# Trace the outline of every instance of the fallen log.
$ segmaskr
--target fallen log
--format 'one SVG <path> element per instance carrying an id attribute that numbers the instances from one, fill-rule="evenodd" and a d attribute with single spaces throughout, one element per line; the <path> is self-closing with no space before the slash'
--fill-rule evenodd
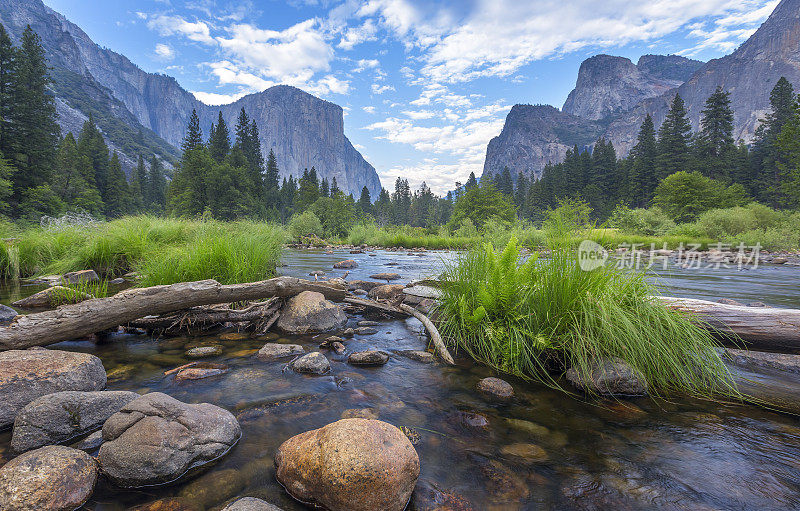
<path id="1" fill-rule="evenodd" d="M 433 322 L 426 316 L 409 305 L 402 304 L 398 307 L 403 311 L 406 312 L 417 319 L 422 322 L 429 334 L 436 350 L 442 360 L 451 365 L 455 365 L 454 360 L 443 342 L 439 333 Z"/>
<path id="2" fill-rule="evenodd" d="M 800 350 L 800 310 L 792 309 L 751 307 L 745 306 L 724 304 L 697 299 L 656 296 L 656 298 L 669 307 L 690 314 L 724 341 L 743 344 L 748 348 L 770 351 Z"/>
<path id="3" fill-rule="evenodd" d="M 271 324 L 280 307 L 278 299 L 274 297 L 267 301 L 255 303 L 244 309 L 233 309 L 227 306 L 223 307 L 213 307 L 205 306 L 195 307 L 159 316 L 148 316 L 129 322 L 126 327 L 143 329 L 149 331 L 157 331 L 169 334 L 176 334 L 184 332 L 202 331 L 217 327 L 223 323 Z"/>
<path id="4" fill-rule="evenodd" d="M 224 285 L 212 280 L 139 288 L 128 289 L 108 298 L 91 299 L 77 304 L 62 306 L 56 309 L 17 317 L 8 327 L 0 328 L 0 351 L 50 345 L 59 342 L 79 338 L 127 323 L 149 315 L 157 315 L 197 306 L 255 300 L 272 297 L 287 297 L 296 295 L 303 291 L 313 291 L 321 293 L 329 300 L 342 301 L 346 295 L 345 287 L 322 283 L 316 283 L 292 277 L 280 277 L 253 283 Z"/>
<path id="5" fill-rule="evenodd" d="M 344 302 L 363 307 L 395 317 L 408 317 L 410 314 L 400 309 L 389 304 L 386 304 L 368 299 L 348 297 L 344 299 Z"/>

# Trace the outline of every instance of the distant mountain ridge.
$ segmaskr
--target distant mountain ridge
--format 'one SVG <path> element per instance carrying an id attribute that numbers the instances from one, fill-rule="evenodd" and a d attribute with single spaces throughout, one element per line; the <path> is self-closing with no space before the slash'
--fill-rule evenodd
<path id="1" fill-rule="evenodd" d="M 650 113 L 657 128 L 664 119 L 674 94 L 679 93 L 685 101 L 690 120 L 695 130 L 699 127 L 701 112 L 706 100 L 719 85 L 731 93 L 731 105 L 735 113 L 734 138 L 751 142 L 760 119 L 769 111 L 769 93 L 782 75 L 800 89 L 800 0 L 782 0 L 770 16 L 752 36 L 730 55 L 704 63 L 677 56 L 646 55 L 634 66 L 629 59 L 604 55 L 593 56 L 582 63 L 575 89 L 570 94 L 559 117 L 543 107 L 526 109 L 527 119 L 509 115 L 502 132 L 488 144 L 483 176 L 495 174 L 507 165 L 515 176 L 520 171 L 538 177 L 546 164 L 561 162 L 576 133 L 593 133 L 599 125 L 603 126 L 595 138 L 602 136 L 613 144 L 619 156 L 625 156 L 635 144 L 637 133 L 646 115 Z M 541 124 L 547 120 L 554 122 L 548 129 L 552 133 L 569 133 L 544 141 L 539 137 L 525 137 L 521 127 Z"/>
<path id="2" fill-rule="evenodd" d="M 93 90 L 94 103 L 104 106 L 104 115 L 144 133 L 149 151 L 163 153 L 164 158 L 176 156 L 192 110 L 196 109 L 206 132 L 220 110 L 231 127 L 243 106 L 259 126 L 264 154 L 274 150 L 282 176 L 299 176 L 305 168 L 316 167 L 320 178 L 335 179 L 340 188 L 357 196 L 366 185 L 374 199 L 380 193 L 380 181 L 375 170 L 352 145 L 344 134 L 343 112 L 341 107 L 313 96 L 293 87 L 277 86 L 260 93 L 249 95 L 231 104 L 217 107 L 204 105 L 169 76 L 144 72 L 124 56 L 96 45 L 83 30 L 38 0 L 4 0 L 0 5 L 0 20 L 16 41 L 28 23 L 40 35 L 54 73 L 59 122 L 64 130 L 76 132 L 89 114 L 87 104 L 80 105 L 66 94 L 69 87 Z M 110 120 L 98 123 L 111 144 L 120 151 L 119 142 L 108 136 Z"/>

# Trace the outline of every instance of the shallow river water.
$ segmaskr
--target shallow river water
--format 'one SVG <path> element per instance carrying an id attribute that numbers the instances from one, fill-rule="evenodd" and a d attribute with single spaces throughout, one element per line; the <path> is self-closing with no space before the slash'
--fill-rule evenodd
<path id="1" fill-rule="evenodd" d="M 507 405 L 491 404 L 474 391 L 475 383 L 492 372 L 461 358 L 457 367 L 423 364 L 406 358 L 396 352 L 425 348 L 426 340 L 417 320 L 383 321 L 377 334 L 353 338 L 342 356 L 324 350 L 333 370 L 326 376 L 304 376 L 286 369 L 286 362 L 264 363 L 251 355 L 267 341 L 300 343 L 313 352 L 323 337 L 280 338 L 273 334 L 256 338 L 226 334 L 196 338 L 154 339 L 144 336 L 118 335 L 100 346 L 85 342 L 60 343 L 55 348 L 95 353 L 105 362 L 111 390 L 162 391 L 188 403 L 210 402 L 233 411 L 243 428 L 242 439 L 227 456 L 203 474 L 180 485 L 125 492 L 101 484 L 86 509 L 121 510 L 160 499 L 180 496 L 190 509 L 212 509 L 234 496 L 256 495 L 289 511 L 306 509 L 286 495 L 275 479 L 273 459 L 277 447 L 290 436 L 334 422 L 348 409 L 372 408 L 383 421 L 414 429 L 419 436 L 420 481 L 469 500 L 475 510 L 781 510 L 800 509 L 800 421 L 797 416 L 777 413 L 749 406 L 682 399 L 669 402 L 641 399 L 587 403 L 539 386 L 509 378 L 518 397 Z M 712 299 L 725 297 L 783 307 L 800 307 L 800 268 L 766 266 L 752 270 L 675 270 L 660 277 L 664 294 Z M 398 272 L 406 280 L 434 276 L 453 254 L 431 251 L 421 256 L 385 251 L 353 255 L 339 249 L 329 256 L 321 251 L 286 250 L 280 274 L 306 277 L 310 271 L 325 270 L 330 277 L 344 274 L 330 269 L 333 263 L 349 257 L 360 264 L 347 278 L 364 278 L 376 272 Z M 224 345 L 224 354 L 209 361 L 226 363 L 231 370 L 222 376 L 178 384 L 163 371 L 188 362 L 184 355 L 186 348 L 206 344 Z M 358 368 L 346 363 L 347 353 L 370 348 L 385 350 L 393 355 L 383 368 Z M 545 451 L 533 458 L 519 457 L 517 443 L 536 444 Z M 762 383 L 800 391 L 800 379 L 775 382 L 767 375 Z M 3 304 L 34 288 L 5 289 Z M 0 463 L 9 443 L 10 433 L 0 433 Z M 476 413 L 489 419 L 484 428 Z M 351 316 L 351 326 L 365 317 Z"/>

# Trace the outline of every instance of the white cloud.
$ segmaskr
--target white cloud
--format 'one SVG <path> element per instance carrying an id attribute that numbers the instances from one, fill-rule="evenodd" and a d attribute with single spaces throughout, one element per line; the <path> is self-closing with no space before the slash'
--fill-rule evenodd
<path id="1" fill-rule="evenodd" d="M 166 61 L 170 61 L 174 58 L 176 54 L 173 48 L 167 44 L 159 43 L 155 47 L 155 54 L 158 59 Z"/>
<path id="2" fill-rule="evenodd" d="M 257 70 L 260 75 L 283 82 L 292 81 L 307 81 L 316 72 L 329 70 L 334 51 L 317 28 L 318 22 L 312 18 L 281 31 L 260 29 L 248 24 L 237 24 L 227 28 L 230 37 L 217 37 L 220 47 L 234 59 L 249 68 Z"/>
<path id="3" fill-rule="evenodd" d="M 697 45 L 677 52 L 682 55 L 691 56 L 697 55 L 701 51 L 709 49 L 722 51 L 727 53 L 733 50 L 754 33 L 759 25 L 772 12 L 780 0 L 771 0 L 759 9 L 743 12 L 736 12 L 709 22 L 707 21 L 695 23 L 689 26 L 691 30 L 689 36 L 701 40 Z"/>
<path id="4" fill-rule="evenodd" d="M 216 106 L 219 105 L 229 104 L 234 102 L 246 95 L 246 93 L 224 94 L 201 92 L 203 91 L 192 92 L 196 99 L 208 105 Z"/>
<path id="5" fill-rule="evenodd" d="M 395 90 L 394 86 L 388 85 L 381 85 L 373 82 L 372 87 L 372 92 L 375 94 L 382 94 L 389 91 L 395 91 Z"/>
<path id="6" fill-rule="evenodd" d="M 377 40 L 376 34 L 377 32 L 377 27 L 372 19 L 367 19 L 363 24 L 357 27 L 351 27 L 347 29 L 342 36 L 340 41 L 337 46 L 345 50 L 352 50 L 355 46 L 365 42 Z"/>
<path id="7" fill-rule="evenodd" d="M 378 67 L 380 63 L 377 59 L 361 59 L 356 62 L 357 66 L 352 71 L 358 73 L 368 69 L 374 69 Z"/>
<path id="8" fill-rule="evenodd" d="M 435 117 L 435 112 L 428 110 L 419 110 L 415 111 L 403 111 L 403 114 L 414 120 L 429 119 Z"/>
<path id="9" fill-rule="evenodd" d="M 366 106 L 362 107 L 362 110 L 367 113 L 370 114 L 372 114 L 376 113 L 376 107 L 369 105 L 371 106 Z"/>
<path id="10" fill-rule="evenodd" d="M 208 44 L 216 43 L 210 34 L 210 28 L 208 24 L 202 21 L 191 22 L 180 16 L 160 14 L 149 18 L 147 24 L 149 28 L 156 30 L 162 35 L 166 36 L 177 35 L 182 35 L 193 41 Z"/>

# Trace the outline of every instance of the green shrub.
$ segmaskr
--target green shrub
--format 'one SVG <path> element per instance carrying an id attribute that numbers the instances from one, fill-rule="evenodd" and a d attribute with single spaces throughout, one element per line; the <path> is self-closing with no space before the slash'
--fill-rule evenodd
<path id="1" fill-rule="evenodd" d="M 290 220 L 288 225 L 289 231 L 293 239 L 298 240 L 303 236 L 314 235 L 318 237 L 324 237 L 325 233 L 320 219 L 312 211 L 306 211 L 302 213 L 293 215 Z"/>
<path id="2" fill-rule="evenodd" d="M 657 207 L 646 209 L 642 208 L 632 209 L 623 204 L 616 207 L 608 221 L 609 225 L 626 233 L 650 236 L 660 236 L 664 235 L 671 229 L 675 227 L 675 223 L 664 211 Z"/>
<path id="3" fill-rule="evenodd" d="M 739 184 L 727 185 L 696 172 L 679 171 L 669 176 L 660 182 L 655 191 L 653 203 L 664 211 L 677 222 L 686 222 L 695 220 L 701 214 L 715 208 L 725 208 L 745 205 L 748 201 L 744 188 Z"/>

